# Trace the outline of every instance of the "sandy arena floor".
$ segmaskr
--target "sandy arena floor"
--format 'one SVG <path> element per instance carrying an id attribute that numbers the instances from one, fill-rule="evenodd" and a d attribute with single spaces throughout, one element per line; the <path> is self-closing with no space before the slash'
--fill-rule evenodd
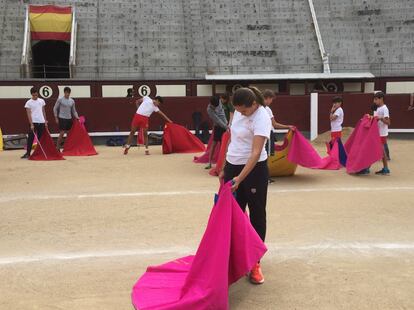
<path id="1" fill-rule="evenodd" d="M 192 155 L 161 155 L 160 147 L 152 147 L 152 156 L 144 156 L 142 150 L 132 149 L 129 156 L 123 156 L 120 148 L 98 147 L 99 156 L 87 158 L 69 158 L 65 161 L 51 162 L 34 162 L 20 159 L 21 151 L 0 152 L 0 309 L 132 309 L 130 294 L 132 286 L 149 264 L 157 264 L 194 252 L 204 231 L 218 182 L 205 171 L 203 165 L 192 164 Z M 252 286 L 244 278 L 230 288 L 231 309 L 414 309 L 414 142 L 394 140 L 390 143 L 392 159 L 390 166 L 393 175 L 386 177 L 372 175 L 365 177 L 348 176 L 344 171 L 316 171 L 299 168 L 295 177 L 278 179 L 269 188 L 267 245 L 269 250 L 262 262 L 266 283 L 261 286 Z"/>

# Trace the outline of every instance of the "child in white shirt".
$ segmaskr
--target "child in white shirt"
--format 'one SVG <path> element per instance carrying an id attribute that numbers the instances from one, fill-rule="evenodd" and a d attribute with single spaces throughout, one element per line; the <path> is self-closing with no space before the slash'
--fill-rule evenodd
<path id="1" fill-rule="evenodd" d="M 378 124 L 381 141 L 384 147 L 383 164 L 383 169 L 375 173 L 378 175 L 389 175 L 390 171 L 388 165 L 388 161 L 386 149 L 388 149 L 387 139 L 388 135 L 388 128 L 391 122 L 390 120 L 390 116 L 388 108 L 384 102 L 384 96 L 385 96 L 383 92 L 377 92 L 374 96 L 374 102 L 378 107 L 374 114 L 374 115 L 378 120 Z"/>

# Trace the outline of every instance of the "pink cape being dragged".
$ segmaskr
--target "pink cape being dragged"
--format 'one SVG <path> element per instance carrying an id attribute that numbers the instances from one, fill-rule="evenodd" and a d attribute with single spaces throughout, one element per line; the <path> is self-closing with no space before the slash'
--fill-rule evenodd
<path id="1" fill-rule="evenodd" d="M 73 125 L 71 129 L 68 134 L 67 138 L 64 144 L 64 148 L 63 153 L 64 156 L 89 156 L 98 154 L 95 149 L 91 140 L 86 130 L 78 120 L 74 120 Z"/>
<path id="2" fill-rule="evenodd" d="M 348 156 L 346 168 L 348 173 L 356 173 L 364 169 L 369 167 L 374 163 L 380 160 L 383 156 L 383 147 L 380 138 L 377 119 L 372 119 L 368 116 L 364 116 L 357 124 L 354 130 L 344 146 Z"/>
<path id="3" fill-rule="evenodd" d="M 208 142 L 207 148 L 204 154 L 200 156 L 195 156 L 193 160 L 194 163 L 207 163 L 209 162 L 209 158 L 210 150 L 211 149 L 214 137 L 214 136 L 212 133 L 211 135 Z M 219 156 L 220 147 L 221 143 L 219 141 L 216 145 L 214 154 L 213 154 L 212 158 L 212 162 L 213 164 L 217 162 L 218 154 Z"/>
<path id="4" fill-rule="evenodd" d="M 64 159 L 61 153 L 57 151 L 53 141 L 47 128 L 46 128 L 37 144 L 37 145 L 33 153 L 29 158 L 31 160 L 64 160 Z"/>
<path id="5" fill-rule="evenodd" d="M 218 176 L 220 173 L 226 159 L 227 146 L 228 146 L 230 138 L 230 131 L 229 133 L 228 131 L 223 134 L 220 148 L 217 160 L 215 167 L 211 168 L 209 172 L 210 175 L 214 176 Z"/>
<path id="6" fill-rule="evenodd" d="M 190 153 L 205 152 L 205 145 L 196 137 L 184 127 L 173 123 L 169 123 L 165 125 L 163 139 L 163 143 L 162 147 L 163 151 L 163 154 L 178 153 Z"/>
<path id="7" fill-rule="evenodd" d="M 321 158 L 317 152 L 307 139 L 297 130 L 295 130 L 291 143 L 290 149 L 288 155 L 288 160 L 291 162 L 307 168 L 317 169 L 332 170 L 336 170 L 340 169 L 339 154 L 339 150 L 337 142 L 335 142 L 331 150 L 329 152 L 327 157 Z"/>
<path id="8" fill-rule="evenodd" d="M 151 309 L 175 309 L 196 310 L 206 309 L 225 310 L 229 309 L 228 296 L 228 290 L 229 286 L 245 275 L 264 254 L 267 249 L 251 225 L 248 216 L 244 214 L 231 193 L 231 184 L 227 183 L 221 188 L 218 200 L 211 213 L 206 230 L 195 256 L 183 257 L 159 266 L 148 268 L 146 272 L 135 285 L 132 291 L 132 302 L 136 309 L 144 310 Z"/>

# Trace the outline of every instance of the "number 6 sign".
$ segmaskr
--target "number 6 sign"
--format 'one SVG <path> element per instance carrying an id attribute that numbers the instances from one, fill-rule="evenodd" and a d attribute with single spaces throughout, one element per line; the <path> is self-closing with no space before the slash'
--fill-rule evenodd
<path id="1" fill-rule="evenodd" d="M 46 99 L 52 97 L 53 93 L 53 91 L 51 87 L 46 85 L 44 86 L 42 86 L 39 90 L 39 94 L 41 97 Z"/>
<path id="2" fill-rule="evenodd" d="M 146 85 L 141 85 L 138 89 L 138 93 L 141 97 L 148 96 L 152 93 L 151 92 L 150 86 Z"/>

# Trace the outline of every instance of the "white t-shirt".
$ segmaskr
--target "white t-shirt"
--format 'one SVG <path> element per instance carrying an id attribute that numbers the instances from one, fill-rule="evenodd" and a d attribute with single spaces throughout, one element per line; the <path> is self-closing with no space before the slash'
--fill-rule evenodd
<path id="1" fill-rule="evenodd" d="M 252 152 L 253 140 L 254 136 L 262 136 L 269 139 L 271 128 L 271 122 L 268 113 L 264 107 L 260 106 L 251 116 L 245 116 L 235 110 L 231 127 L 231 141 L 229 145 L 226 160 L 233 165 L 245 165 L 250 157 Z M 267 159 L 267 154 L 264 145 L 259 160 L 259 161 L 263 161 Z"/>
<path id="2" fill-rule="evenodd" d="M 29 99 L 26 103 L 24 107 L 30 109 L 31 111 L 32 122 L 35 123 L 45 123 L 45 119 L 43 113 L 43 108 L 46 104 L 44 100 L 40 98 L 36 99 L 38 100 Z"/>
<path id="3" fill-rule="evenodd" d="M 147 117 L 150 117 L 153 112 L 159 112 L 159 108 L 154 104 L 152 99 L 147 96 L 144 96 L 141 104 L 138 108 L 136 113 Z"/>
<path id="4" fill-rule="evenodd" d="M 265 108 L 267 112 L 269 115 L 269 116 L 271 120 L 274 116 L 272 111 L 269 106 L 266 106 Z"/>
<path id="5" fill-rule="evenodd" d="M 331 131 L 334 132 L 338 132 L 342 131 L 342 126 L 344 118 L 344 113 L 342 108 L 340 107 L 332 114 L 337 116 L 337 118 L 335 120 L 331 121 Z"/>
<path id="6" fill-rule="evenodd" d="M 273 128 L 272 120 L 274 117 L 274 116 L 273 112 L 269 106 L 265 106 L 265 108 L 271 120 L 271 126 L 273 133 L 275 130 L 275 128 Z"/>
<path id="7" fill-rule="evenodd" d="M 376 116 L 379 118 L 385 118 L 390 116 L 388 107 L 384 104 L 383 106 L 377 108 L 377 109 L 374 114 L 374 116 Z M 388 125 L 381 121 L 378 121 L 379 132 L 381 137 L 385 137 L 388 136 Z"/>

